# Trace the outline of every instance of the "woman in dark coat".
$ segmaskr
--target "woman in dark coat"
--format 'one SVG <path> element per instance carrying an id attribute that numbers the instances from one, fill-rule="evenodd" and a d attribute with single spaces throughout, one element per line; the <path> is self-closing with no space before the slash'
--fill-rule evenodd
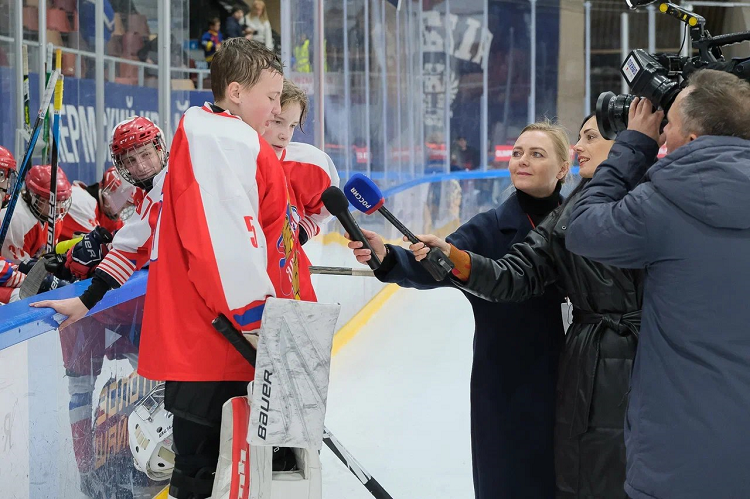
<path id="1" fill-rule="evenodd" d="M 470 385 L 472 454 L 475 494 L 478 499 L 518 498 L 547 499 L 554 496 L 553 432 L 557 365 L 564 338 L 561 317 L 562 295 L 552 287 L 545 294 L 521 303 L 490 303 L 467 293 L 475 318 L 474 352 Z M 516 155 L 509 164 L 511 179 L 518 190 L 497 208 L 475 216 L 447 237 L 455 246 L 498 259 L 515 243 L 523 241 L 528 232 L 560 203 L 560 181 L 568 172 L 569 142 L 566 133 L 559 127 L 543 123 L 528 126 L 521 134 L 515 146 Z M 373 232 L 363 231 L 383 263 L 376 275 L 382 282 L 392 282 L 404 287 L 423 289 L 451 286 L 450 280 L 436 282 L 408 251 L 396 246 L 384 246 L 382 239 Z M 361 242 L 351 242 L 350 246 L 361 261 L 369 260 L 369 250 L 361 250 Z M 516 175 L 521 170 L 533 168 L 535 175 Z"/>
<path id="2" fill-rule="evenodd" d="M 459 250 L 434 236 L 418 236 L 429 246 L 442 248 L 456 265 L 458 286 L 482 298 L 493 301 L 519 301 L 542 295 L 550 285 L 557 285 L 569 298 L 573 306 L 573 323 L 568 331 L 559 367 L 555 432 L 555 463 L 558 498 L 627 498 L 624 491 L 625 469 L 624 422 L 630 372 L 636 349 L 642 300 L 642 278 L 640 272 L 616 268 L 594 262 L 568 252 L 565 246 L 565 233 L 571 211 L 580 192 L 580 185 L 562 206 L 554 211 L 528 235 L 524 242 L 513 246 L 508 254 L 496 260 Z M 584 122 L 575 148 L 578 155 L 584 184 L 592 177 L 595 169 L 607 156 L 613 142 L 600 138 L 595 118 L 591 117 Z M 424 258 L 427 250 L 422 242 L 410 246 L 417 260 Z M 630 161 L 641 163 L 645 160 L 633 150 Z"/>

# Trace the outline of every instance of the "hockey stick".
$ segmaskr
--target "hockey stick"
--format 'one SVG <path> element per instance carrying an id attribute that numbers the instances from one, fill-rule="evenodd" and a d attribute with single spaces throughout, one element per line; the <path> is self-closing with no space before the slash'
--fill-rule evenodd
<path id="1" fill-rule="evenodd" d="M 370 269 L 357 269 L 346 267 L 318 266 L 309 266 L 309 271 L 311 274 L 332 275 L 349 276 L 353 276 L 374 277 L 374 272 Z"/>
<path id="2" fill-rule="evenodd" d="M 326 444 L 341 461 L 359 480 L 372 495 L 379 499 L 393 499 L 377 481 L 374 477 L 364 470 L 345 448 L 336 440 L 328 429 L 324 427 L 324 436 L 323 440 Z M 213 327 L 228 340 L 243 357 L 255 368 L 256 351 L 244 337 L 242 333 L 234 327 L 232 323 L 222 314 L 217 317 L 212 323 Z"/>
<path id="3" fill-rule="evenodd" d="M 51 166 L 50 169 L 50 193 L 48 205 L 48 209 L 47 226 L 48 224 L 47 236 L 46 253 L 53 252 L 55 243 L 55 233 L 57 214 L 57 179 L 59 155 L 60 123 L 60 113 L 62 105 L 64 76 L 60 75 L 55 87 L 54 104 L 54 115 L 52 129 Z M 56 57 L 56 70 L 61 71 L 61 50 L 57 48 Z"/>
<path id="4" fill-rule="evenodd" d="M 0 248 L 2 247 L 9 229 L 11 219 L 23 185 L 26 173 L 30 167 L 32 155 L 36 144 L 38 140 L 41 127 L 48 110 L 59 74 L 56 70 L 51 75 L 40 104 L 40 108 L 32 130 L 30 139 L 25 151 L 22 162 L 17 174 L 17 179 L 13 187 L 0 230 Z"/>
<path id="5" fill-rule="evenodd" d="M 43 147 L 42 152 L 42 164 L 49 164 L 50 162 L 51 151 L 52 147 L 50 135 L 51 121 L 49 112 L 44 121 L 42 136 Z M 46 69 L 45 84 L 48 84 L 53 68 L 52 62 L 53 60 L 53 43 L 48 43 L 47 46 L 45 66 Z M 56 68 L 59 70 L 61 65 Z"/>
<path id="6" fill-rule="evenodd" d="M 23 78 L 23 86 L 22 84 L 23 92 L 24 114 L 24 130 L 28 136 L 31 132 L 30 103 L 29 73 L 28 50 L 27 45 L 22 45 Z"/>
<path id="7" fill-rule="evenodd" d="M 19 291 L 19 298 L 24 299 L 30 296 L 34 296 L 38 293 L 43 281 L 46 277 L 48 273 L 46 269 L 44 258 L 40 258 L 34 265 L 30 271 L 29 271 L 21 285 Z"/>

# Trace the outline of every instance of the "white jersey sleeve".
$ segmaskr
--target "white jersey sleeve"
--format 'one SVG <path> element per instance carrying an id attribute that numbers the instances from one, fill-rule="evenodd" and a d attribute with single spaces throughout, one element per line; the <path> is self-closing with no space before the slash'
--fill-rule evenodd
<path id="1" fill-rule="evenodd" d="M 310 238 L 319 233 L 321 228 L 331 217 L 321 200 L 321 193 L 331 186 L 339 186 L 340 180 L 334 163 L 326 153 L 310 144 L 291 142 L 286 149 L 282 162 L 293 197 L 297 204 L 297 208 L 301 216 L 300 224 Z"/>

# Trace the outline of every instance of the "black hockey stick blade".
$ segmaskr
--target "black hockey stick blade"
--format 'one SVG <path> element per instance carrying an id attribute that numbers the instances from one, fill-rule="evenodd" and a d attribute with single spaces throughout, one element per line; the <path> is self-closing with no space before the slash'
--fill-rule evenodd
<path id="1" fill-rule="evenodd" d="M 40 258 L 28 273 L 25 278 L 20 287 L 19 294 L 19 298 L 22 299 L 38 294 L 38 292 L 44 279 L 48 273 L 45 266 L 45 262 L 44 258 Z"/>

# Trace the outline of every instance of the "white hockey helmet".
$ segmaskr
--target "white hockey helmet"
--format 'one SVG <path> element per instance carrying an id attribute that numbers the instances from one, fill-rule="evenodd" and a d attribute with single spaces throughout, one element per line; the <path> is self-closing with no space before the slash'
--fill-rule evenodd
<path id="1" fill-rule="evenodd" d="M 137 469 L 145 473 L 151 479 L 155 481 L 167 480 L 172 474 L 175 456 L 172 446 L 173 415 L 164 408 L 164 391 L 165 387 L 163 383 L 158 385 L 136 405 L 128 418 L 128 439 L 131 452 L 134 458 L 134 464 Z"/>

